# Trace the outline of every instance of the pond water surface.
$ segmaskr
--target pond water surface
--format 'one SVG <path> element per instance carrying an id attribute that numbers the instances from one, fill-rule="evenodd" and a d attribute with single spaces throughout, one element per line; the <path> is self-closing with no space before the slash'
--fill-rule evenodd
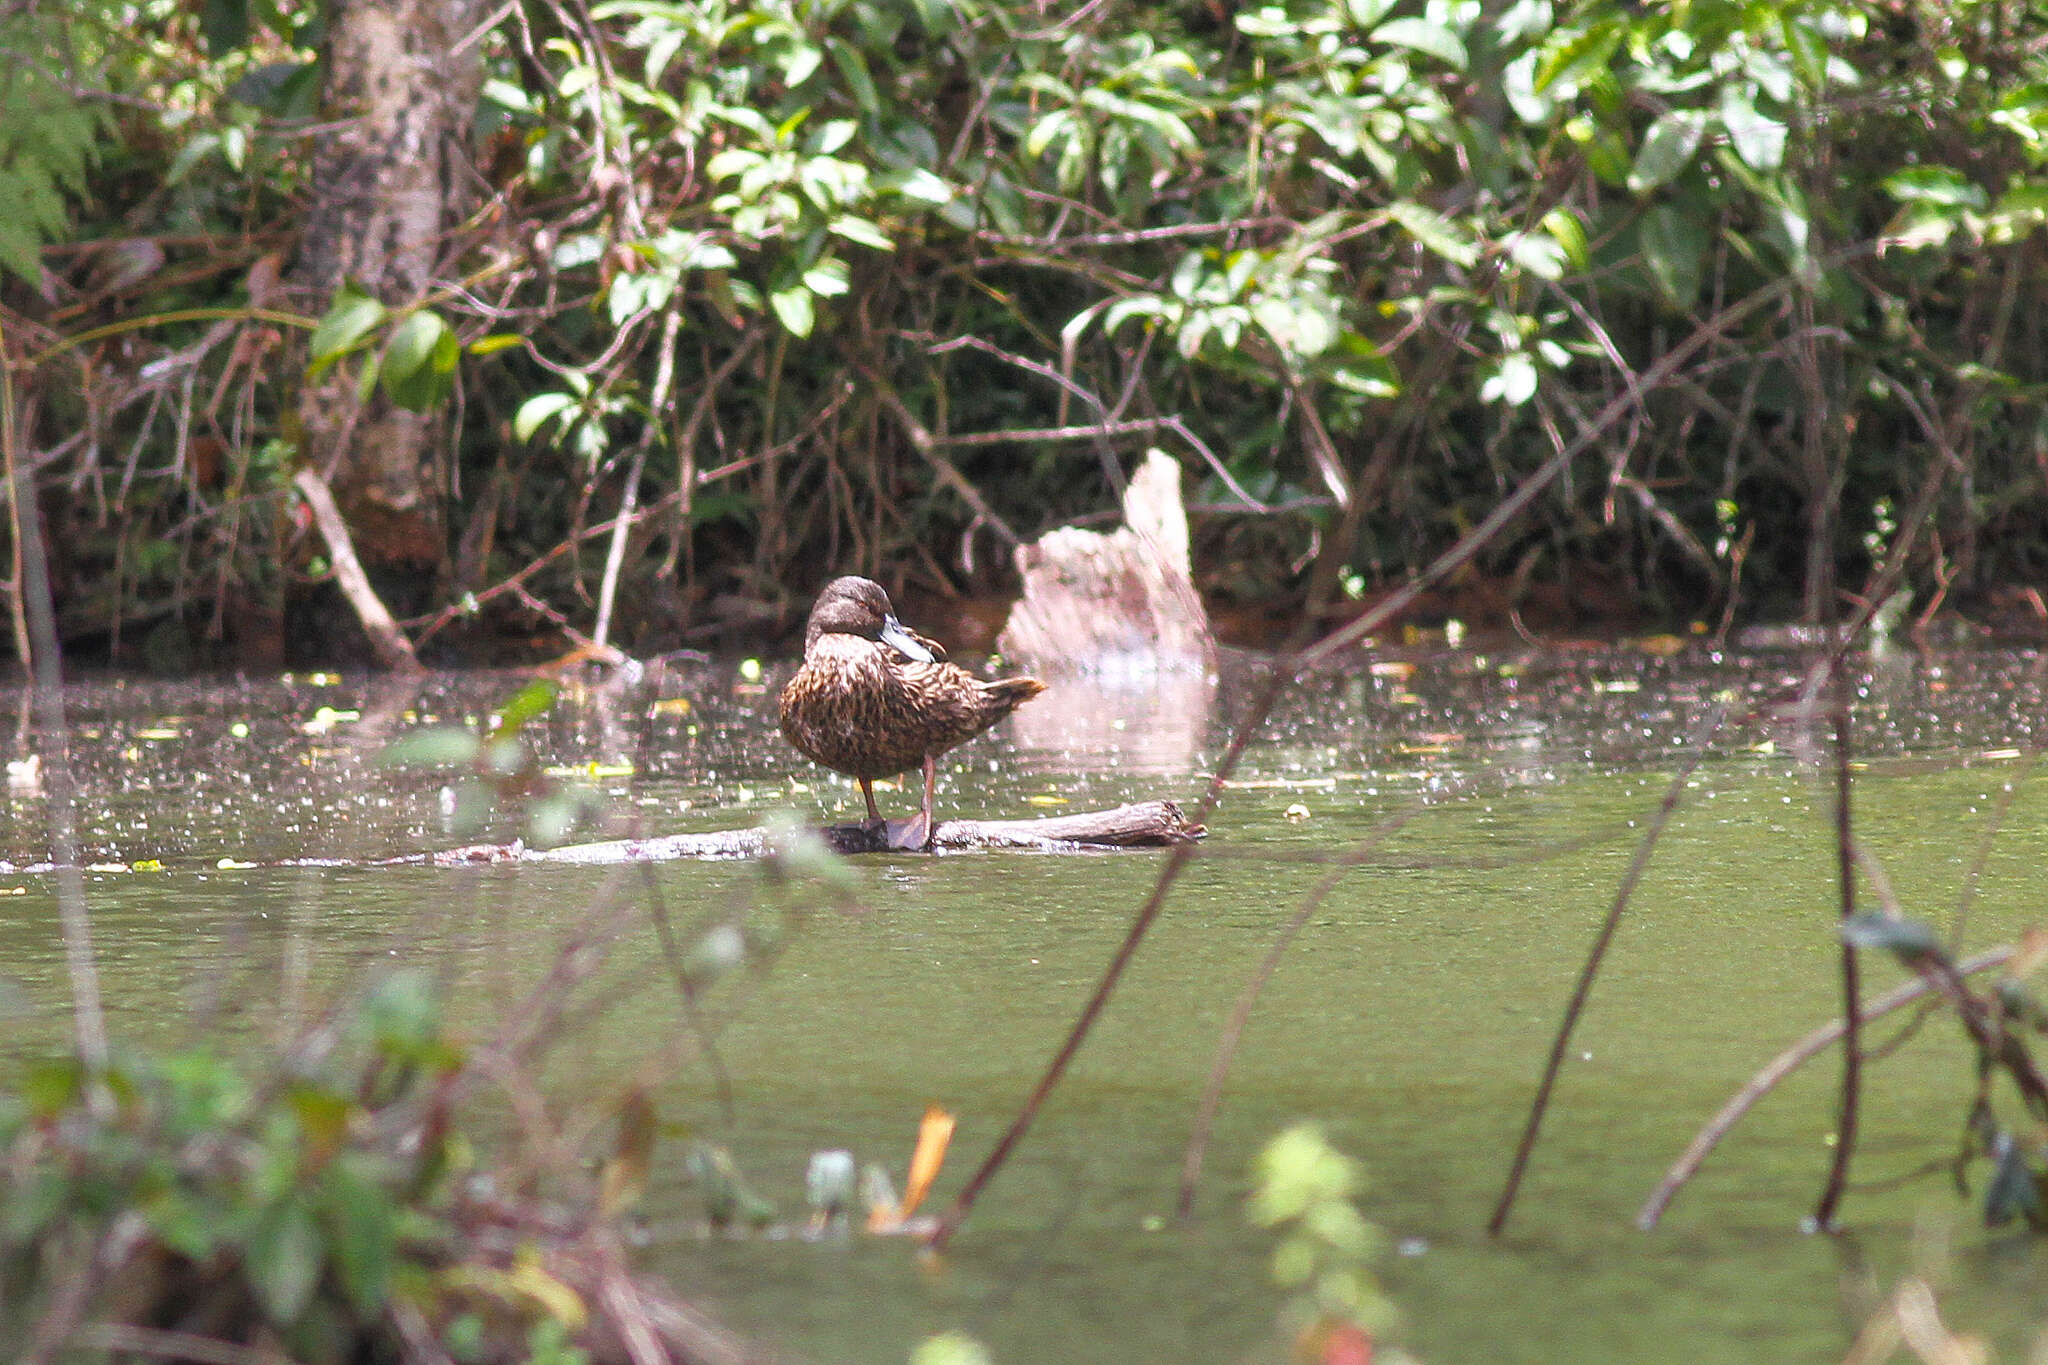
<path id="1" fill-rule="evenodd" d="M 1634 1230 L 1635 1209 L 1702 1122 L 1761 1065 L 1838 1005 L 1831 806 L 1772 704 L 1800 674 L 1793 656 L 1651 658 L 1620 650 L 1552 655 L 1417 654 L 1412 672 L 1358 662 L 1291 692 L 1210 821 L 1211 833 L 1067 1080 L 942 1261 L 898 1241 L 707 1240 L 695 1232 L 678 1143 L 657 1162 L 647 1262 L 780 1359 L 893 1364 L 934 1330 L 974 1332 L 1002 1363 L 1283 1360 L 1265 1235 L 1242 1218 L 1247 1165 L 1262 1142 L 1294 1119 L 1314 1119 L 1371 1174 L 1360 1206 L 1388 1235 L 1381 1270 L 1410 1350 L 1429 1361 L 1839 1359 L 1875 1295 L 1915 1266 L 1940 1272 L 1945 1316 L 2020 1357 L 2048 1314 L 2048 1260 L 2025 1234 L 1985 1230 L 1943 1176 L 1852 1193 L 1841 1239 L 1802 1233 L 1829 1159 L 1835 1061 L 1799 1072 L 1736 1130 L 1654 1233 Z M 571 866 L 242 867 L 304 857 L 362 862 L 467 841 L 444 826 L 436 781 L 376 765 L 381 745 L 420 724 L 476 722 L 524 680 L 472 674 L 406 685 L 331 677 L 188 685 L 91 683 L 70 693 L 84 858 L 111 1025 L 120 1039 L 163 1042 L 210 1029 L 273 1030 L 375 961 L 430 961 L 456 985 L 457 1008 L 478 1021 L 537 973 L 614 872 Z M 901 1171 L 924 1106 L 943 1103 L 961 1125 L 934 1199 L 949 1202 L 1029 1091 L 1154 881 L 1163 853 L 877 857 L 852 865 L 853 909 L 806 884 L 777 888 L 745 864 L 663 864 L 654 887 L 683 924 L 760 899 L 793 911 L 771 966 L 726 983 L 709 1001 L 733 1107 L 687 1046 L 651 929 L 621 952 L 617 1004 L 588 1021 L 551 1079 L 563 1104 L 598 1105 L 665 1049 L 655 1098 L 663 1116 L 725 1142 L 759 1190 L 799 1218 L 808 1153 L 838 1146 Z M 2048 785 L 2028 779 L 2045 711 L 2035 656 L 1989 652 L 1859 661 L 1857 827 L 1909 910 L 1945 927 L 1976 872 L 1968 946 L 2009 942 L 2048 904 Z M 584 771 L 618 820 L 650 832 L 744 827 L 781 808 L 852 819 L 860 796 L 792 755 L 773 733 L 775 682 L 712 665 L 647 686 L 568 691 L 532 733 L 550 762 Z M 940 788 L 944 811 L 1022 817 L 1162 795 L 1195 804 L 1248 689 L 1229 680 L 1160 694 L 1055 692 L 955 758 Z M 1578 1034 L 1515 1218 L 1498 1242 L 1482 1231 L 1575 971 L 1701 718 L 1719 700 L 1731 704 L 1635 898 Z M 1873 1073 L 1857 1175 L 1874 1185 L 1953 1153 L 1973 1081 L 1969 1059 L 1944 1016 Z M 1415 817 L 1364 855 L 1315 913 L 1265 991 L 1230 1076 L 1193 1221 L 1170 1219 L 1183 1148 L 1225 1018 L 1284 921 L 1340 855 L 1404 810 Z M 62 1041 L 67 1000 L 51 879 L 5 875 L 0 967 L 19 987 L 12 1056 Z M 0 859 L 47 858 L 44 800 L 13 795 Z M 1950 1252 L 1930 1265 L 1916 1228 L 1946 1231 Z M 1889 961 L 1870 960 L 1875 990 L 1901 979 Z"/>

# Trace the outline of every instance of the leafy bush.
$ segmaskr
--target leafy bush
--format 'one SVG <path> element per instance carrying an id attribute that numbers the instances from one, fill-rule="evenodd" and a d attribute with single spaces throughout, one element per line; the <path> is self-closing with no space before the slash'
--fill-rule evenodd
<path id="1" fill-rule="evenodd" d="M 1301 591 L 1303 554 L 1352 498 L 1364 505 L 1352 570 L 1361 586 L 1398 581 L 1569 447 L 1584 452 L 1479 563 L 1524 598 L 1592 580 L 1624 604 L 1691 617 L 1706 599 L 1820 615 L 1843 582 L 1895 552 L 1922 601 L 2034 580 L 2048 559 L 2035 457 L 2042 372 L 2030 241 L 2048 213 L 2048 44 L 1991 0 L 1916 11 L 1873 0 L 1685 4 L 1320 0 L 1227 7 L 1114 3 L 1054 17 L 1031 5 L 608 0 L 581 14 L 529 0 L 483 36 L 475 189 L 434 290 L 408 303 L 323 298 L 314 364 L 355 364 L 397 404 L 433 411 L 457 460 L 440 593 L 527 628 L 589 596 L 583 537 L 609 507 L 635 509 L 622 603 L 647 637 L 786 621 L 818 575 L 888 564 L 938 590 L 1001 579 L 1008 539 L 1105 506 L 1128 456 L 1162 445 L 1198 478 L 1197 565 L 1212 593 L 1286 601 Z M 4 250 L 17 271 L 60 224 L 58 190 L 83 197 L 86 237 L 138 241 L 129 217 L 178 225 L 168 267 L 99 293 L 87 278 L 119 252 L 50 256 L 49 302 L 10 290 L 3 302 L 62 333 L 82 310 L 163 319 L 99 366 L 68 348 L 37 371 L 34 445 L 100 534 L 74 538 L 69 577 L 113 586 L 79 598 L 68 625 L 79 635 L 172 601 L 225 601 L 248 582 L 285 601 L 317 570 L 268 507 L 256 452 L 300 447 L 288 417 L 303 368 L 247 319 L 213 336 L 173 309 L 241 306 L 264 292 L 255 254 L 305 183 L 304 143 L 290 121 L 314 68 L 310 11 L 225 4 L 241 25 L 172 24 L 163 50 L 80 67 L 79 84 L 152 90 L 159 104 L 49 106 L 50 83 L 25 75 L 6 88 L 39 104 L 0 131 L 0 172 L 37 179 Z M 128 594 L 148 541 L 180 546 Z M 116 135 L 97 163 L 86 150 L 104 117 Z M 204 477 L 206 444 L 241 480 Z M 184 384 L 242 402 L 174 400 Z M 105 520 L 97 497 L 148 515 Z"/>

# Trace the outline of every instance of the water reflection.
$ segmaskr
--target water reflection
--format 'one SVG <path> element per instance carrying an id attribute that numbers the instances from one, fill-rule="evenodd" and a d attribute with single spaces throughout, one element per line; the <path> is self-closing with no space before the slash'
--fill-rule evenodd
<path id="1" fill-rule="evenodd" d="M 1010 733 L 1029 765 L 1045 770 L 1181 777 L 1196 770 L 1208 739 L 1217 689 L 1216 675 L 1192 670 L 1168 670 L 1137 665 L 1049 677 L 1047 695 L 1014 713 Z"/>

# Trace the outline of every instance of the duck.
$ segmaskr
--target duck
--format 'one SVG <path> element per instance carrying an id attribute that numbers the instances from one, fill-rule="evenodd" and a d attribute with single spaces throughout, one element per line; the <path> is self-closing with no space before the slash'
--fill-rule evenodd
<path id="1" fill-rule="evenodd" d="M 882 830 L 887 848 L 928 852 L 936 829 L 933 820 L 937 758 L 978 735 L 1045 690 L 1045 684 L 1029 676 L 986 681 L 943 659 L 942 647 L 900 624 L 882 585 L 862 576 L 841 576 L 827 585 L 816 600 L 807 621 L 803 662 L 780 693 L 780 732 L 797 751 L 823 767 L 857 779 L 865 800 L 869 827 Z M 923 801 L 917 817 L 892 822 L 883 819 L 873 794 L 872 781 L 922 767 Z"/>

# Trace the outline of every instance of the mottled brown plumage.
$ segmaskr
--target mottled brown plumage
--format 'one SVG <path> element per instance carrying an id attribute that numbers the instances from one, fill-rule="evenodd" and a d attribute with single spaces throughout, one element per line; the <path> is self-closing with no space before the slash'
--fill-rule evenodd
<path id="1" fill-rule="evenodd" d="M 899 832 L 892 828 L 890 841 L 904 847 L 927 848 L 931 837 L 937 757 L 978 734 L 1045 689 L 1043 684 L 1029 676 L 986 683 L 940 657 L 938 645 L 903 628 L 893 615 L 885 590 L 867 578 L 841 577 L 825 587 L 808 618 L 804 663 L 784 688 L 780 702 L 781 732 L 797 750 L 823 766 L 858 779 L 871 820 L 881 820 L 871 781 L 922 767 L 925 791 L 920 814 Z"/>

